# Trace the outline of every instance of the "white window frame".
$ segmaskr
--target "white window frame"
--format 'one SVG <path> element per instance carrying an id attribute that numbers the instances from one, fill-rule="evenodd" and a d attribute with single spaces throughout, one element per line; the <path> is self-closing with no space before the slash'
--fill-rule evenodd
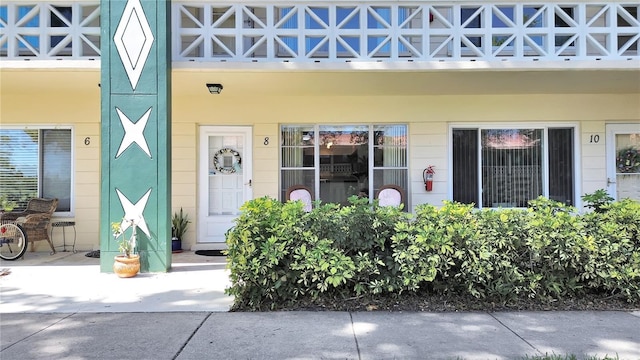
<path id="1" fill-rule="evenodd" d="M 407 182 L 405 192 L 405 210 L 409 209 L 409 203 L 411 187 L 411 174 L 409 165 L 411 161 L 410 146 L 410 127 L 408 123 L 371 123 L 367 124 L 355 123 L 326 123 L 303 124 L 299 123 L 283 123 L 279 124 L 278 171 L 278 185 L 279 191 L 283 188 L 282 179 L 282 170 L 305 170 L 314 172 L 314 188 L 313 193 L 314 199 L 320 199 L 320 172 L 321 172 L 319 144 L 317 139 L 320 132 L 320 128 L 324 126 L 338 127 L 361 126 L 366 126 L 369 132 L 368 153 L 368 181 L 369 199 L 375 199 L 374 177 L 376 170 L 405 170 Z M 373 134 L 376 126 L 402 126 L 406 127 L 407 134 L 406 155 L 406 166 L 402 167 L 374 166 L 374 154 L 375 148 L 373 138 Z M 314 167 L 283 167 L 282 164 L 282 126 L 301 127 L 309 127 L 313 129 L 316 140 L 314 143 Z"/>
<path id="2" fill-rule="evenodd" d="M 486 122 L 480 123 L 471 122 L 467 123 L 453 123 L 449 124 L 447 139 L 448 146 L 447 157 L 448 164 L 453 164 L 453 130 L 458 129 L 475 129 L 479 131 L 490 129 L 543 129 L 543 153 L 542 176 L 543 188 L 542 195 L 548 198 L 549 192 L 549 181 L 548 177 L 549 171 L 548 128 L 572 128 L 574 132 L 573 135 L 574 147 L 573 151 L 574 171 L 573 177 L 574 197 L 572 206 L 579 208 L 583 207 L 581 198 L 582 190 L 581 184 L 582 182 L 581 144 L 580 140 L 581 134 L 579 123 L 573 122 L 564 122 L 560 123 L 548 122 L 517 123 L 499 122 Z M 447 198 L 453 201 L 453 166 L 449 166 L 447 177 L 449 186 L 447 192 Z M 481 204 L 476 204 L 479 209 L 486 208 L 492 208 L 483 206 L 482 201 L 482 174 L 479 170 L 478 177 L 478 188 L 479 199 Z M 481 153 L 481 145 L 478 149 L 479 162 L 482 162 Z"/>
<path id="3" fill-rule="evenodd" d="M 1 126 L 0 129 L 5 130 L 36 130 L 39 132 L 42 130 L 70 130 L 70 145 L 71 151 L 70 158 L 71 156 L 70 171 L 70 190 L 69 194 L 70 198 L 69 211 L 57 211 L 53 214 L 58 217 L 71 217 L 75 216 L 75 172 L 75 132 L 73 126 L 61 126 L 41 125 L 15 126 L 10 125 L 8 126 Z M 37 196 L 42 196 L 41 181 L 41 174 L 42 168 L 38 166 Z M 39 164 L 42 160 L 42 154 L 39 147 L 38 160 Z"/>

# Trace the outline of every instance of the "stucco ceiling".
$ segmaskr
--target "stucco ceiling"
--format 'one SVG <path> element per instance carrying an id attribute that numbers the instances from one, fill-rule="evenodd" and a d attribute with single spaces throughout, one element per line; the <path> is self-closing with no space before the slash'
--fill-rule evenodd
<path id="1" fill-rule="evenodd" d="M 640 93 L 640 70 L 633 71 L 627 70 L 601 71 L 590 70 L 560 71 L 476 71 L 458 70 L 454 71 L 344 72 L 339 71 L 311 72 L 302 71 L 290 72 L 222 72 L 192 71 L 175 71 L 173 77 L 173 90 L 175 95 L 188 96 L 199 94 L 206 90 L 205 83 L 220 83 L 224 85 L 223 95 L 280 95 L 383 96 L 501 94 L 537 94 L 570 93 L 589 94 L 612 93 Z"/>
<path id="2" fill-rule="evenodd" d="M 508 70 L 504 71 L 486 70 L 432 70 L 410 71 L 406 70 L 386 71 L 369 70 L 357 71 L 319 71 L 297 70 L 292 71 L 175 69 L 172 74 L 172 91 L 174 96 L 209 96 L 205 83 L 221 83 L 225 87 L 221 95 L 228 96 L 394 96 L 497 94 L 561 94 L 565 93 L 584 94 L 640 94 L 640 67 L 635 69 L 599 70 Z M 96 69 L 0 69 L 0 93 L 31 93 L 45 95 L 51 92 L 80 92 L 95 91 L 99 96 L 100 70 Z"/>

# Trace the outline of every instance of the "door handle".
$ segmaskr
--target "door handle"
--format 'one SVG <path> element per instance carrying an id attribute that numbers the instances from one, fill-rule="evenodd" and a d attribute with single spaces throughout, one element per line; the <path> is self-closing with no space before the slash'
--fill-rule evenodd
<path id="1" fill-rule="evenodd" d="M 245 185 L 249 185 L 250 188 L 252 185 L 252 180 L 250 179 L 247 184 L 246 182 Z"/>
<path id="2" fill-rule="evenodd" d="M 607 186 L 612 185 L 610 184 L 614 184 L 616 183 L 615 181 L 611 181 L 611 179 L 609 178 L 607 178 Z"/>

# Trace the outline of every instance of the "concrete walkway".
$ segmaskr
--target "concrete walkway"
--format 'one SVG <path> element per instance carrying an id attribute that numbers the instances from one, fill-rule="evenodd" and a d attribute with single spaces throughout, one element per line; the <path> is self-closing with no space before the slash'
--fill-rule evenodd
<path id="1" fill-rule="evenodd" d="M 547 354 L 573 354 L 581 358 L 586 354 L 623 359 L 640 360 L 640 311 L 566 312 L 474 312 L 452 313 L 370 312 L 281 312 L 237 313 L 227 312 L 233 300 L 223 293 L 229 282 L 224 257 L 205 257 L 186 252 L 174 255 L 172 272 L 164 274 L 141 274 L 131 279 L 119 279 L 115 275 L 99 273 L 99 259 L 87 258 L 83 254 L 60 253 L 51 256 L 46 253 L 27 253 L 24 260 L 0 263 L 0 269 L 8 268 L 11 274 L 0 277 L 0 359 L 319 359 L 515 359 Z"/>
<path id="2" fill-rule="evenodd" d="M 2 301 L 0 305 L 0 313 L 16 313 L 21 312 L 42 313 L 129 312 L 228 311 L 234 299 L 224 294 L 224 289 L 230 285 L 225 257 L 211 257 L 196 255 L 192 252 L 173 254 L 172 269 L 167 273 L 142 273 L 133 278 L 122 279 L 113 274 L 100 273 L 100 259 L 85 257 L 86 252 L 74 254 L 70 252 L 59 252 L 53 255 L 39 252 L 33 253 L 27 252 L 22 260 L 10 261 L 0 261 L 0 268 L 11 268 L 11 275 L 0 277 L 0 285 L 2 289 Z"/>

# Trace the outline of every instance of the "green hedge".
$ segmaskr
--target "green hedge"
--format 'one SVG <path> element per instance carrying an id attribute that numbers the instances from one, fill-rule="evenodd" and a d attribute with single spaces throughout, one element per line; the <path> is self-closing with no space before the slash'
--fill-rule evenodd
<path id="1" fill-rule="evenodd" d="M 285 306 L 300 300 L 335 300 L 382 294 L 402 295 L 420 290 L 435 294 L 457 294 L 491 302 L 507 303 L 521 299 L 533 299 L 544 302 L 567 297 L 579 297 L 604 293 L 623 298 L 630 302 L 640 302 L 640 203 L 628 199 L 603 205 L 601 210 L 579 215 L 574 208 L 543 198 L 532 201 L 528 209 L 478 210 L 469 205 L 446 202 L 441 207 L 418 205 L 414 216 L 393 207 L 382 207 L 352 196 L 350 206 L 318 203 L 311 212 L 305 212 L 300 202 L 283 203 L 265 196 L 245 203 L 234 227 L 227 233 L 228 257 L 232 285 L 225 291 L 235 297 L 235 309 L 256 310 Z"/>

